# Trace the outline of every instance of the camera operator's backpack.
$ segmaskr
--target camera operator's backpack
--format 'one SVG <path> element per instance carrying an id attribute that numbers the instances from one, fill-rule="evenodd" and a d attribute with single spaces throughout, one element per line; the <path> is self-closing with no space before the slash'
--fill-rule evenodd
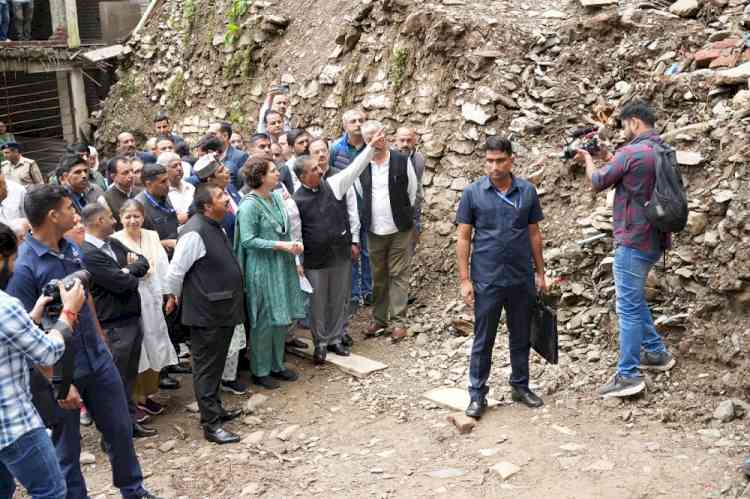
<path id="1" fill-rule="evenodd" d="M 655 158 L 655 182 L 651 199 L 645 202 L 645 216 L 649 223 L 660 231 L 666 233 L 676 233 L 682 231 L 687 224 L 688 212 L 688 204 L 674 149 L 667 145 L 654 142 L 648 142 L 652 145 Z"/>

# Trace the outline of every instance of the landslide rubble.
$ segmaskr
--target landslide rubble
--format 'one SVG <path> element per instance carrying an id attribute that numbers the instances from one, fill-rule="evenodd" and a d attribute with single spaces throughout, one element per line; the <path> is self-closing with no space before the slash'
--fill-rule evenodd
<path id="1" fill-rule="evenodd" d="M 425 227 L 413 281 L 418 300 L 410 333 L 419 337 L 414 374 L 448 385 L 463 385 L 466 379 L 467 345 L 462 335 L 471 330 L 471 314 L 458 300 L 455 277 L 453 214 L 463 188 L 482 174 L 482 144 L 487 134 L 511 134 L 517 151 L 516 172 L 537 184 L 544 210 L 545 260 L 559 311 L 561 366 L 534 365 L 535 380 L 548 395 L 561 390 L 589 393 L 610 374 L 616 359 L 616 318 L 613 307 L 611 199 L 588 188 L 582 169 L 559 157 L 567 135 L 578 126 L 597 124 L 610 149 L 622 143 L 616 116 L 623 105 L 637 96 L 651 100 L 658 111 L 660 134 L 677 149 L 690 201 L 690 223 L 648 278 L 648 294 L 657 324 L 684 367 L 650 384 L 652 393 L 678 394 L 651 415 L 663 420 L 711 418 L 716 404 L 706 398 L 748 397 L 750 273 L 750 189 L 748 182 L 750 159 L 750 6 L 743 0 L 621 2 L 599 8 L 585 8 L 576 1 L 550 1 L 538 6 L 508 1 L 314 1 L 165 0 L 141 33 L 129 40 L 129 52 L 120 62 L 119 79 L 98 117 L 100 143 L 111 148 L 117 133 L 125 128 L 147 137 L 155 109 L 167 109 L 181 134 L 195 141 L 214 119 L 226 119 L 251 133 L 267 87 L 278 80 L 291 84 L 292 124 L 329 137 L 339 136 L 341 112 L 357 105 L 393 129 L 402 123 L 416 127 L 427 162 L 425 177 Z M 498 362 L 507 365 L 507 352 L 497 352 Z M 576 242 L 599 235 L 603 237 L 585 245 Z M 654 408 L 652 394 L 639 403 Z M 437 353 L 438 363 L 423 358 Z"/>

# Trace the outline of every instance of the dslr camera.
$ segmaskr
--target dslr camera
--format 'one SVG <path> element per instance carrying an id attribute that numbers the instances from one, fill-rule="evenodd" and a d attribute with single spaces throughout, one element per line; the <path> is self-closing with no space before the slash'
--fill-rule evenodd
<path id="1" fill-rule="evenodd" d="M 62 312 L 63 306 L 60 294 L 59 285 L 61 282 L 66 290 L 70 290 L 75 284 L 76 280 L 79 280 L 84 288 L 88 288 L 91 280 L 91 274 L 86 270 L 79 270 L 68 275 L 61 279 L 53 279 L 43 286 L 42 291 L 42 295 L 52 297 L 52 301 L 46 307 L 45 313 L 52 323 L 54 322 Z"/>
<path id="2" fill-rule="evenodd" d="M 601 148 L 599 136 L 598 135 L 599 127 L 595 126 L 579 128 L 572 132 L 570 136 L 570 140 L 566 140 L 566 144 L 563 150 L 562 156 L 566 161 L 574 158 L 578 150 L 581 149 L 588 151 L 592 156 L 598 154 Z"/>

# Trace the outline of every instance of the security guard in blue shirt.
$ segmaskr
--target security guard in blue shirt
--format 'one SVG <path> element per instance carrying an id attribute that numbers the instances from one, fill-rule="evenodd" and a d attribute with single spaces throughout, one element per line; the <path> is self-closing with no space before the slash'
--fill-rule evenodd
<path id="1" fill-rule="evenodd" d="M 491 369 L 492 351 L 502 310 L 506 311 L 510 345 L 512 398 L 530 407 L 543 406 L 542 400 L 529 389 L 529 366 L 531 307 L 535 298 L 535 287 L 544 292 L 546 288 L 542 250 L 542 236 L 538 225 L 543 216 L 536 190 L 532 184 L 512 175 L 513 158 L 512 145 L 508 140 L 491 135 L 486 142 L 486 175 L 464 189 L 457 213 L 458 232 L 457 253 L 461 293 L 467 305 L 474 306 L 475 318 L 475 333 L 470 362 L 469 384 L 470 404 L 466 411 L 467 416 L 479 418 L 487 407 L 487 383 Z M 471 273 L 468 268 L 471 254 Z"/>

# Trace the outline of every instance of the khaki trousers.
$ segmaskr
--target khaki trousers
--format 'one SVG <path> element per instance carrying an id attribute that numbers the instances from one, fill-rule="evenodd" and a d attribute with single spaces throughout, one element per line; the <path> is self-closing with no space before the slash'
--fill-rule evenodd
<path id="1" fill-rule="evenodd" d="M 369 232 L 368 241 L 373 281 L 373 318 L 375 323 L 382 328 L 388 326 L 389 321 L 394 322 L 396 326 L 404 326 L 408 301 L 409 278 L 413 239 L 413 229 L 384 236 L 380 236 Z"/>

